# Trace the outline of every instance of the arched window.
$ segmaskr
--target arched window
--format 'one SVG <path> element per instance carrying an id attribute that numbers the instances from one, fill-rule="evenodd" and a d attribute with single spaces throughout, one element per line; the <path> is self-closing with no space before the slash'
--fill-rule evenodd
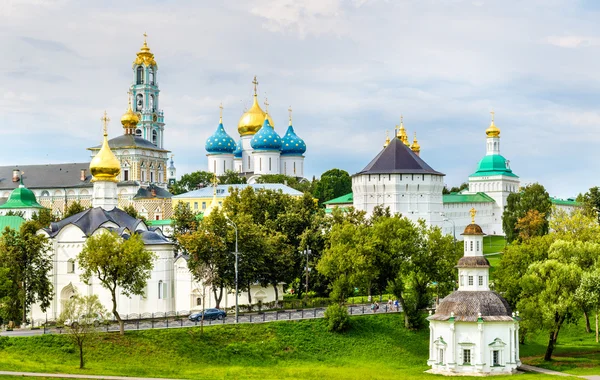
<path id="1" fill-rule="evenodd" d="M 158 299 L 163 299 L 164 284 L 162 280 L 161 279 L 158 283 Z"/>
<path id="2" fill-rule="evenodd" d="M 135 134 L 136 136 L 140 137 L 142 136 L 142 132 L 141 129 L 136 129 Z"/>
<path id="3" fill-rule="evenodd" d="M 69 259 L 67 262 L 67 273 L 74 273 L 75 271 L 75 261 L 73 259 Z"/>
<path id="4" fill-rule="evenodd" d="M 41 196 L 44 197 L 50 196 L 49 192 L 47 190 L 43 190 L 45 191 L 42 191 Z"/>
<path id="5" fill-rule="evenodd" d="M 154 71 L 151 67 L 149 70 L 149 81 L 151 85 L 154 85 L 155 84 Z"/>
<path id="6" fill-rule="evenodd" d="M 202 302 L 200 301 L 202 301 L 201 297 L 197 297 L 196 300 L 196 306 L 201 306 Z"/>
<path id="7" fill-rule="evenodd" d="M 153 93 L 152 95 L 151 93 L 149 100 L 149 108 L 153 111 L 155 110 L 154 97 Z"/>
<path id="8" fill-rule="evenodd" d="M 143 68 L 142 66 L 138 66 L 137 68 L 136 77 L 136 84 L 142 84 L 143 82 Z"/>
<path id="9" fill-rule="evenodd" d="M 155 145 L 157 145 L 157 135 L 158 135 L 156 130 L 153 130 L 152 133 L 152 143 Z"/>
<path id="10" fill-rule="evenodd" d="M 136 108 L 139 112 L 140 111 L 143 109 L 143 94 L 137 94 L 136 99 Z"/>

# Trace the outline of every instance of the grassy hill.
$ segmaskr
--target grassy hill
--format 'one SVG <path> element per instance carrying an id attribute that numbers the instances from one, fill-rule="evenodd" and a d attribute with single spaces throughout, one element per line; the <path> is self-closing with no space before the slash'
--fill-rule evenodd
<path id="1" fill-rule="evenodd" d="M 98 343 L 87 354 L 87 370 L 78 370 L 78 354 L 65 336 L 51 335 L 22 338 L 0 338 L 0 370 L 161 377 L 207 379 L 376 379 L 432 379 L 441 377 L 422 373 L 427 370 L 428 346 L 428 329 L 415 332 L 403 329 L 401 314 L 352 317 L 352 329 L 344 334 L 327 333 L 323 320 L 312 320 L 258 324 L 228 325 L 207 327 L 202 335 L 199 327 L 193 328 L 128 332 L 124 337 L 114 334 L 102 334 Z M 543 345 L 532 345 L 527 355 L 543 353 Z M 546 375 L 519 375 L 519 379 L 545 379 Z"/>

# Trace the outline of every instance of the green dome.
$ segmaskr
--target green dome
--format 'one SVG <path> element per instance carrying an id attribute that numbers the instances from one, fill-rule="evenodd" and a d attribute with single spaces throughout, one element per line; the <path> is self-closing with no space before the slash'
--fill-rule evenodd
<path id="1" fill-rule="evenodd" d="M 486 176 L 490 176 L 501 175 L 513 177 L 517 177 L 512 171 L 509 166 L 508 160 L 501 155 L 486 155 L 479 163 L 477 171 L 469 177 Z"/>
<path id="2" fill-rule="evenodd" d="M 13 190 L 7 202 L 2 205 L 0 205 L 0 209 L 29 208 L 44 208 L 37 201 L 34 193 L 23 185 L 20 185 L 19 187 Z"/>

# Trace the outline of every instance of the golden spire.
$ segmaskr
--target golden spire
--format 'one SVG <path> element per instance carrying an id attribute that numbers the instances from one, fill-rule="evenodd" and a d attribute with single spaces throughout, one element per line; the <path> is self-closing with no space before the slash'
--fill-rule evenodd
<path id="1" fill-rule="evenodd" d="M 414 136 L 412 144 L 410 146 L 411 150 L 418 155 L 419 155 L 421 147 L 420 146 L 417 140 L 416 133 L 417 132 L 414 132 Z"/>
<path id="2" fill-rule="evenodd" d="M 410 146 L 410 143 L 408 139 L 406 131 L 403 124 L 403 116 L 401 115 L 400 125 L 398 131 L 397 137 L 407 146 Z"/>
<path id="3" fill-rule="evenodd" d="M 132 95 L 131 91 L 128 91 L 128 108 L 121 118 L 121 123 L 125 129 L 125 134 L 133 134 L 137 125 L 139 122 L 139 118 L 137 114 L 132 110 L 132 104 L 131 99 Z"/>
<path id="4" fill-rule="evenodd" d="M 134 65 L 156 66 L 157 64 L 154 58 L 154 54 L 150 50 L 147 44 L 147 33 L 144 33 L 144 42 L 134 61 Z"/>
<path id="5" fill-rule="evenodd" d="M 292 109 L 291 104 L 288 109 L 289 117 L 289 126 L 293 125 L 292 124 Z"/>
<path id="6" fill-rule="evenodd" d="M 92 181 L 105 181 L 118 182 L 117 177 L 121 170 L 119 161 L 109 147 L 107 136 L 107 125 L 110 120 L 107 115 L 106 110 L 101 120 L 103 123 L 103 143 L 99 151 L 90 163 L 90 172 L 92 173 L 93 177 Z"/>
<path id="7" fill-rule="evenodd" d="M 390 131 L 386 130 L 386 138 L 385 142 L 383 146 L 385 149 L 390 143 L 389 132 Z"/>
<path id="8" fill-rule="evenodd" d="M 245 111 L 238 122 L 238 131 L 241 136 L 247 136 L 256 134 L 261 129 L 265 119 L 267 118 L 271 126 L 275 126 L 273 121 L 269 114 L 262 110 L 258 103 L 257 94 L 257 88 L 258 82 L 255 75 L 253 82 L 254 86 L 254 92 L 253 103 L 249 110 Z"/>
<path id="9" fill-rule="evenodd" d="M 265 108 L 265 114 L 268 114 L 268 107 L 269 105 L 268 100 L 266 97 L 264 102 Z"/>
<path id="10" fill-rule="evenodd" d="M 486 135 L 489 137 L 499 137 L 500 133 L 500 130 L 495 126 L 494 119 L 495 112 L 493 110 L 490 112 L 491 116 L 491 122 L 490 126 L 486 130 Z"/>
<path id="11" fill-rule="evenodd" d="M 477 211 L 476 212 L 475 208 L 473 208 L 469 211 L 471 218 L 472 224 L 476 223 L 475 222 L 475 218 Z"/>
<path id="12" fill-rule="evenodd" d="M 254 86 L 254 95 L 256 98 L 257 94 L 257 85 L 259 84 L 257 80 L 257 76 L 255 75 L 253 80 L 252 82 Z"/>
<path id="13" fill-rule="evenodd" d="M 219 124 L 222 124 L 223 108 L 224 108 L 222 102 L 221 102 L 219 107 L 220 109 L 220 117 Z"/>

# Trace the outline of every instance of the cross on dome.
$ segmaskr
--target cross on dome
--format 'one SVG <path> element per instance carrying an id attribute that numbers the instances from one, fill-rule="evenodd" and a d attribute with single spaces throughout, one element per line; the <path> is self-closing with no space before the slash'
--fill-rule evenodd
<path id="1" fill-rule="evenodd" d="M 475 217 L 477 212 L 475 208 L 473 208 L 469 211 L 471 218 L 473 225 L 475 222 Z"/>
<path id="2" fill-rule="evenodd" d="M 289 117 L 289 125 L 292 125 L 292 109 L 291 104 L 288 109 Z"/>
<path id="3" fill-rule="evenodd" d="M 100 119 L 103 123 L 103 130 L 104 136 L 107 136 L 107 126 L 109 121 L 110 123 L 110 119 L 107 115 L 107 113 L 105 109 L 103 117 Z"/>
<path id="4" fill-rule="evenodd" d="M 257 76 L 255 75 L 253 80 L 252 82 L 254 85 L 254 96 L 257 96 L 257 85 L 259 84 L 257 80 Z"/>

